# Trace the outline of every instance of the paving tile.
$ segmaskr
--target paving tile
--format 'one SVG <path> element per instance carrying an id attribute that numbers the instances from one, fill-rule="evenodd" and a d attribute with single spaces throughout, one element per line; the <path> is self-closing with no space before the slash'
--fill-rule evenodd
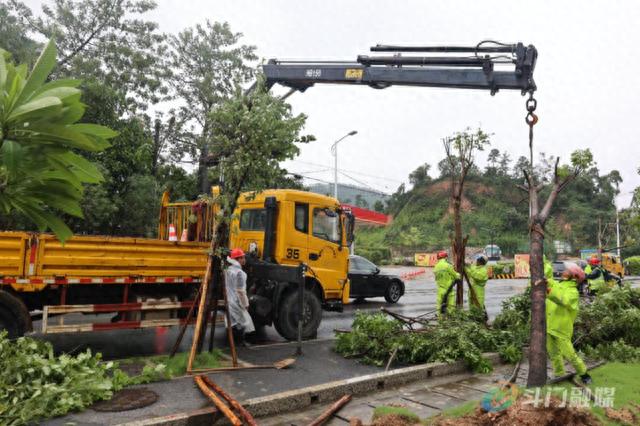
<path id="1" fill-rule="evenodd" d="M 440 410 L 432 407 L 428 407 L 418 401 L 411 398 L 401 397 L 395 397 L 380 399 L 376 399 L 373 405 L 378 406 L 384 405 L 385 406 L 398 406 L 406 408 L 417 415 L 421 418 L 426 418 L 431 416 L 440 412 Z"/>
<path id="2" fill-rule="evenodd" d="M 424 405 L 429 408 L 440 410 L 461 404 L 463 401 L 459 399 L 446 396 L 442 394 L 433 392 L 425 388 L 422 392 L 416 392 L 410 397 L 411 401 L 419 404 Z"/>
<path id="3" fill-rule="evenodd" d="M 363 421 L 364 424 L 368 424 L 372 417 L 374 410 L 371 405 L 363 400 L 356 400 L 351 402 L 343 408 L 338 412 L 337 416 L 347 422 L 352 418 L 356 417 Z"/>

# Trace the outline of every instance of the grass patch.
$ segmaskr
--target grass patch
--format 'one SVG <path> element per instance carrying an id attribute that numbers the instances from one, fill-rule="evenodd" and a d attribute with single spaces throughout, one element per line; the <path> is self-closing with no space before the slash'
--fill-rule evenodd
<path id="1" fill-rule="evenodd" d="M 151 381 L 166 380 L 185 375 L 189 353 L 187 352 L 178 353 L 172 358 L 167 355 L 136 357 L 119 360 L 117 364 L 126 370 L 128 370 L 127 366 L 134 365 L 143 370 L 140 375 L 144 375 L 145 371 L 148 372 L 154 371 L 158 372 L 157 377 L 153 377 Z M 194 369 L 216 368 L 221 367 L 222 351 L 216 349 L 212 352 L 204 351 L 196 356 L 193 365 Z"/>
<path id="2" fill-rule="evenodd" d="M 380 406 L 375 408 L 372 418 L 373 421 L 381 417 L 391 415 L 399 416 L 408 421 L 418 423 L 421 421 L 419 416 L 412 412 L 408 409 L 404 407 Z"/>
<path id="3" fill-rule="evenodd" d="M 426 425 L 431 425 L 435 423 L 435 422 L 444 418 L 449 419 L 453 419 L 461 417 L 474 412 L 479 405 L 480 401 L 478 400 L 472 400 L 464 403 L 460 405 L 448 408 L 444 410 L 440 413 L 434 415 L 422 421 Z"/>
<path id="4" fill-rule="evenodd" d="M 639 403 L 640 399 L 640 363 L 615 363 L 609 363 L 590 372 L 593 379 L 593 384 L 589 386 L 594 392 L 597 387 L 615 388 L 614 399 L 614 408 L 619 409 L 624 407 L 633 409 L 631 402 Z M 617 425 L 620 424 L 606 417 L 602 407 L 593 407 L 592 412 L 604 423 L 608 425 Z"/>

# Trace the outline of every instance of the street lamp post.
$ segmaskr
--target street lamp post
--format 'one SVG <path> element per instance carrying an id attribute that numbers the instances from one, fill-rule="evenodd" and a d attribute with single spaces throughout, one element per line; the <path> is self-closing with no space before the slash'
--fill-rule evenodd
<path id="1" fill-rule="evenodd" d="M 332 144 L 331 148 L 331 152 L 334 156 L 334 198 L 338 199 L 338 161 L 337 148 L 337 144 L 349 136 L 353 136 L 353 135 L 357 134 L 357 131 L 353 130 L 342 137 Z"/>

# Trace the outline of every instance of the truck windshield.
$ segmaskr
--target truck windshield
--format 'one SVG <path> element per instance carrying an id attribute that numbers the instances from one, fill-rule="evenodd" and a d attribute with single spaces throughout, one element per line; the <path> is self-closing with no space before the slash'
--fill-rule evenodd
<path id="1" fill-rule="evenodd" d="M 340 217 L 334 210 L 319 208 L 313 208 L 313 236 L 327 240 L 336 243 L 340 243 L 341 239 L 340 230 Z"/>

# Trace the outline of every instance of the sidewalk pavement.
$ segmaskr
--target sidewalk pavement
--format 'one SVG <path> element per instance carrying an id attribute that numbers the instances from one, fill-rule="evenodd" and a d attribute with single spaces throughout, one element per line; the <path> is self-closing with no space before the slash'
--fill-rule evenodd
<path id="1" fill-rule="evenodd" d="M 321 384 L 381 372 L 381 368 L 360 364 L 354 360 L 344 358 L 333 351 L 335 340 L 317 340 L 303 343 L 303 353 L 292 367 L 282 370 L 273 369 L 233 371 L 209 374 L 210 378 L 236 399 L 242 401 Z M 184 377 L 166 381 L 138 386 L 150 389 L 159 395 L 158 401 L 148 407 L 129 411 L 108 413 L 95 411 L 90 408 L 81 413 L 71 413 L 63 417 L 52 419 L 44 423 L 50 425 L 65 425 L 71 423 L 79 425 L 114 425 L 195 410 L 211 406 L 209 400 L 201 394 L 192 377 Z M 253 364 L 270 364 L 283 358 L 294 357 L 296 345 L 292 343 L 277 344 L 240 348 L 238 354 L 241 361 Z"/>

